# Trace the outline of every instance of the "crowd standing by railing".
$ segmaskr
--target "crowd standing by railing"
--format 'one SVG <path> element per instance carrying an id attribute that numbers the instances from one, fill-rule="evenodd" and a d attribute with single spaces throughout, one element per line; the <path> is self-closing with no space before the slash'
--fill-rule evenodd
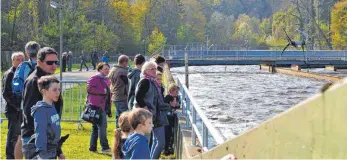
<path id="1" fill-rule="evenodd" d="M 93 52 L 94 61 L 96 72 L 87 82 L 87 98 L 84 115 L 90 111 L 96 113 L 97 117 L 90 117 L 87 121 L 92 123 L 92 127 L 89 150 L 93 152 L 97 151 L 97 140 L 99 136 L 103 154 L 111 152 L 106 133 L 107 125 L 107 117 L 112 118 L 111 105 L 115 104 L 116 120 L 115 139 L 113 153 L 113 158 L 127 158 L 158 159 L 163 151 L 166 155 L 173 154 L 172 144 L 173 140 L 173 120 L 176 108 L 179 108 L 177 93 L 177 87 L 171 87 L 168 95 L 164 97 L 164 88 L 161 80 L 165 58 L 158 56 L 152 57 L 150 61 L 146 61 L 145 57 L 139 54 L 134 57 L 134 68 L 130 69 L 128 64 L 130 60 L 128 56 L 124 55 L 119 56 L 118 63 L 110 68 L 107 53 L 104 54 L 100 63 Z M 6 149 L 6 159 L 23 159 L 23 154 L 26 159 L 42 158 L 47 159 L 66 159 L 60 147 L 68 136 L 60 137 L 61 130 L 60 125 L 60 120 L 62 116 L 63 102 L 58 80 L 53 76 L 58 64 L 58 54 L 53 48 L 45 47 L 41 48 L 37 42 L 30 41 L 25 47 L 25 53 L 29 57 L 28 61 L 23 62 L 25 57 L 23 53 L 12 53 L 12 66 L 4 75 L 4 88 L 2 92 L 6 102 L 6 114 L 9 128 Z M 66 66 L 70 72 L 72 52 L 63 53 L 64 58 L 62 63 L 64 72 Z M 85 60 L 81 54 L 81 67 L 85 64 Z"/>

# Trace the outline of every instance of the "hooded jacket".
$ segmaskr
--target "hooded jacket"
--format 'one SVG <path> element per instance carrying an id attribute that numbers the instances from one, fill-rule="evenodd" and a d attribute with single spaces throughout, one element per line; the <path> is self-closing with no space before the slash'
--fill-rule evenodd
<path id="1" fill-rule="evenodd" d="M 34 119 L 35 133 L 35 142 L 36 152 L 38 152 L 38 157 L 44 159 L 48 159 L 55 158 L 61 133 L 60 119 L 58 114 L 54 106 L 42 101 L 38 101 L 31 109 L 31 115 Z"/>
<path id="2" fill-rule="evenodd" d="M 138 83 L 140 79 L 141 70 L 137 68 L 135 68 L 129 72 L 127 76 L 129 80 L 129 88 L 128 101 L 129 101 L 131 97 L 135 96 L 135 90 Z"/>
<path id="3" fill-rule="evenodd" d="M 123 145 L 122 150 L 124 157 L 124 159 L 150 159 L 150 152 L 149 147 L 148 140 L 145 136 L 138 133 L 133 133 L 133 134 L 129 136 Z"/>
<path id="4" fill-rule="evenodd" d="M 21 126 L 21 134 L 23 138 L 31 137 L 34 133 L 34 121 L 32 116 L 31 115 L 31 109 L 37 102 L 42 100 L 43 98 L 38 88 L 38 84 L 37 82 L 40 77 L 45 76 L 50 74 L 48 73 L 47 73 L 37 66 L 33 73 L 31 73 L 27 80 L 26 80 L 24 84 L 23 97 L 23 122 Z M 61 117 L 63 105 L 63 102 L 61 94 L 58 100 L 58 101 L 54 103 L 54 106 L 56 110 L 60 117 Z"/>
<path id="5" fill-rule="evenodd" d="M 128 79 L 127 77 L 128 71 L 127 67 L 123 67 L 118 65 L 114 65 L 111 70 L 108 76 L 108 77 L 111 81 L 111 91 L 112 95 L 111 100 L 114 101 L 126 101 L 128 96 Z"/>

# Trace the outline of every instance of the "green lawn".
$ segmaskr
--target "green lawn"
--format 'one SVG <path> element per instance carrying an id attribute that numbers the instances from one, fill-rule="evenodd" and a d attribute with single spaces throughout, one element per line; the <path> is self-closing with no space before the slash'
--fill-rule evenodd
<path id="1" fill-rule="evenodd" d="M 83 109 L 86 99 L 86 83 L 82 83 L 84 84 L 77 84 L 73 87 L 64 91 L 63 94 L 63 100 L 64 102 L 63 115 L 62 119 L 65 120 L 79 120 L 80 114 Z M 70 84 L 62 84 L 67 86 Z"/>
<path id="2" fill-rule="evenodd" d="M 62 131 L 62 135 L 70 134 L 70 136 L 64 144 L 63 147 L 63 151 L 67 159 L 111 159 L 111 154 L 108 155 L 99 153 L 95 153 L 88 151 L 90 139 L 91 127 L 92 125 L 88 123 L 83 123 L 83 125 L 84 129 L 77 129 L 77 123 L 63 122 L 61 123 Z M 6 158 L 5 154 L 5 150 L 7 130 L 7 121 L 4 121 L 1 125 L 1 142 L 0 149 L 1 153 L 0 155 L 0 159 L 4 159 Z M 114 123 L 108 123 L 107 135 L 110 147 L 112 148 L 114 132 L 113 134 Z M 98 140 L 98 148 L 99 152 L 101 152 L 101 148 Z"/>
<path id="3" fill-rule="evenodd" d="M 78 124 L 70 122 L 62 122 L 61 124 L 62 132 L 62 136 L 67 135 L 65 134 L 70 134 L 69 138 L 66 141 L 63 146 L 63 152 L 67 159 L 111 159 L 111 154 L 104 154 L 100 153 L 101 151 L 100 141 L 98 139 L 98 153 L 93 153 L 88 150 L 89 146 L 91 129 L 92 125 L 89 123 L 82 123 L 82 127 L 78 128 Z M 1 123 L 0 152 L 0 159 L 5 159 L 6 157 L 5 151 L 7 131 L 7 120 L 5 120 Z M 114 123 L 108 123 L 107 134 L 108 141 L 111 148 L 113 147 L 114 135 Z M 175 159 L 175 155 L 166 156 L 162 155 L 160 159 Z"/>

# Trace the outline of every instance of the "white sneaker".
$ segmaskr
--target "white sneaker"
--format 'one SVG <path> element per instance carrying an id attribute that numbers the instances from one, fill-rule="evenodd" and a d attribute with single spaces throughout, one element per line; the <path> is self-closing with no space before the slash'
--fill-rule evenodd
<path id="1" fill-rule="evenodd" d="M 107 150 L 103 150 L 102 153 L 110 153 L 111 151 L 111 149 L 105 149 Z"/>

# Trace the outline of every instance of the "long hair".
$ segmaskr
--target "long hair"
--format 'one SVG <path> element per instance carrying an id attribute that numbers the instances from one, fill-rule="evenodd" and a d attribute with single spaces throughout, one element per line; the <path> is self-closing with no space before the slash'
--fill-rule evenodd
<path id="1" fill-rule="evenodd" d="M 123 145 L 122 140 L 121 141 L 122 132 L 127 133 L 129 133 L 132 129 L 132 128 L 128 120 L 128 116 L 130 112 L 123 112 L 119 118 L 118 123 L 119 128 L 118 128 L 114 130 L 115 135 L 114 139 L 113 154 L 115 159 L 121 159 L 122 152 L 121 149 Z"/>

